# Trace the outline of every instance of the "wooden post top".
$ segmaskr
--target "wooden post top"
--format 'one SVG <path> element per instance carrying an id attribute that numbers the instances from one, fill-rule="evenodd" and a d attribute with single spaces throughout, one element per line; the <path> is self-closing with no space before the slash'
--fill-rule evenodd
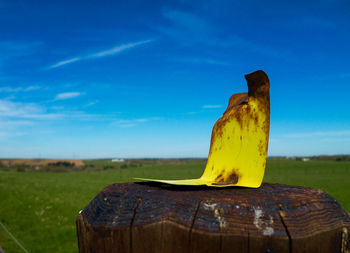
<path id="1" fill-rule="evenodd" d="M 80 252 L 263 252 L 349 252 L 350 248 L 350 217 L 334 198 L 320 190 L 304 187 L 264 183 L 260 188 L 256 189 L 234 187 L 230 188 L 219 188 L 179 186 L 166 185 L 155 183 L 127 183 L 109 185 L 95 197 L 85 209 L 78 215 L 77 226 Z"/>

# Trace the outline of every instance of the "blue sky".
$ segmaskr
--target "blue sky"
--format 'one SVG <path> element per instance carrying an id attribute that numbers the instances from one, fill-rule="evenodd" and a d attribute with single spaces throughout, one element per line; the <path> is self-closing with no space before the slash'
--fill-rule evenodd
<path id="1" fill-rule="evenodd" d="M 350 154 L 350 1 L 342 1 L 210 1 L 34 1 L 0 0 L 0 157 L 79 158 L 123 157 L 207 157 L 211 132 L 214 122 L 222 115 L 231 94 L 247 91 L 244 74 L 263 69 L 269 76 L 271 84 L 271 121 L 269 155 Z"/>

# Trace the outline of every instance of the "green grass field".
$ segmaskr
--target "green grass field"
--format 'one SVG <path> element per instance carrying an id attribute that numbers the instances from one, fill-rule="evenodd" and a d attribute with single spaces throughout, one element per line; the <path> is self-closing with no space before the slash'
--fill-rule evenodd
<path id="1" fill-rule="evenodd" d="M 77 239 L 75 227 L 75 219 L 79 211 L 84 208 L 95 195 L 109 184 L 114 183 L 132 182 L 134 177 L 178 179 L 183 178 L 194 178 L 200 176 L 205 166 L 205 162 L 189 161 L 175 165 L 165 165 L 145 164 L 140 167 L 130 167 L 122 169 L 108 169 L 97 171 L 67 172 L 10 172 L 0 171 L 0 221 L 18 240 L 29 252 L 77 252 Z M 335 197 L 346 210 L 350 213 L 350 162 L 322 161 L 312 161 L 306 162 L 290 160 L 269 159 L 264 181 L 278 183 L 307 186 L 321 189 Z M 23 252 L 8 235 L 0 226 L 0 245 L 7 252 Z"/>

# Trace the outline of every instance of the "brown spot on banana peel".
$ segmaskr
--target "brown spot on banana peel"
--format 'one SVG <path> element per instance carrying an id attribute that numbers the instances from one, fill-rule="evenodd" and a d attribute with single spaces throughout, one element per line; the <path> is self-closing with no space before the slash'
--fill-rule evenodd
<path id="1" fill-rule="evenodd" d="M 238 182 L 239 178 L 239 177 L 238 173 L 234 172 L 231 174 L 230 174 L 226 180 L 227 183 L 232 184 L 236 184 Z"/>
<path id="2" fill-rule="evenodd" d="M 243 127 L 244 115 L 238 111 L 234 114 L 236 119 L 236 120 L 241 128 Z"/>
<path id="3" fill-rule="evenodd" d="M 222 174 L 221 174 L 216 178 L 214 183 L 212 184 L 215 185 L 222 185 L 237 184 L 240 176 L 236 171 L 235 169 L 233 172 L 225 177 L 222 177 Z"/>
<path id="4" fill-rule="evenodd" d="M 234 106 L 236 107 L 234 111 L 232 111 L 232 107 L 229 112 L 225 112 L 223 116 L 216 122 L 213 128 L 211 138 L 211 143 L 209 153 L 209 157 L 212 151 L 212 148 L 214 148 L 214 145 L 216 137 L 217 137 L 221 138 L 223 134 L 223 130 L 225 126 L 232 118 L 236 118 L 236 119 L 242 129 L 243 125 L 242 110 L 248 107 L 246 106 L 248 105 L 238 105 Z M 228 139 L 230 138 L 229 136 Z"/>
<path id="5" fill-rule="evenodd" d="M 229 103 L 226 110 L 225 111 L 223 115 L 224 115 L 230 111 L 231 111 L 232 108 L 241 105 L 248 104 L 248 93 L 240 93 L 232 95 L 229 101 Z"/>
<path id="6" fill-rule="evenodd" d="M 209 146 L 213 147 L 216 137 L 222 137 L 224 128 L 227 122 L 235 118 L 241 129 L 244 127 L 249 127 L 245 121 L 253 121 L 257 127 L 259 121 L 257 113 L 252 113 L 254 112 L 248 104 L 242 103 L 242 101 L 246 101 L 246 93 L 241 93 L 239 94 L 234 94 L 241 96 L 241 99 L 237 98 L 234 99 L 235 104 L 229 105 L 224 114 L 215 124 L 212 131 L 211 145 Z M 268 130 L 270 126 L 264 126 Z M 212 153 L 210 149 L 209 154 Z M 269 108 L 268 106 L 265 107 Z"/>
<path id="7" fill-rule="evenodd" d="M 266 146 L 263 141 L 264 140 L 260 140 L 259 145 L 258 143 L 258 148 L 260 156 L 263 156 L 266 152 Z"/>
<path id="8" fill-rule="evenodd" d="M 215 179 L 216 182 L 219 182 L 223 180 L 223 178 L 222 174 L 219 174 Z"/>
<path id="9" fill-rule="evenodd" d="M 256 114 L 254 114 L 253 118 L 254 116 L 254 122 L 255 126 L 258 126 L 259 121 L 258 120 L 258 115 Z"/>

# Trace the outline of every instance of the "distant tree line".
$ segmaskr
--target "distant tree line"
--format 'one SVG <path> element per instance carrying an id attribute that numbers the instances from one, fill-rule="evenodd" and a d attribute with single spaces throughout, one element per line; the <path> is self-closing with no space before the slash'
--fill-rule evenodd
<path id="1" fill-rule="evenodd" d="M 311 159 L 316 160 L 322 160 L 339 161 L 345 161 L 349 162 L 350 160 L 350 155 L 323 155 L 321 156 L 317 156 L 311 157 Z"/>
<path id="2" fill-rule="evenodd" d="M 70 162 L 64 161 L 57 161 L 59 162 L 49 163 L 48 162 L 48 166 L 52 166 L 63 167 L 74 167 L 75 165 L 75 164 Z"/>

